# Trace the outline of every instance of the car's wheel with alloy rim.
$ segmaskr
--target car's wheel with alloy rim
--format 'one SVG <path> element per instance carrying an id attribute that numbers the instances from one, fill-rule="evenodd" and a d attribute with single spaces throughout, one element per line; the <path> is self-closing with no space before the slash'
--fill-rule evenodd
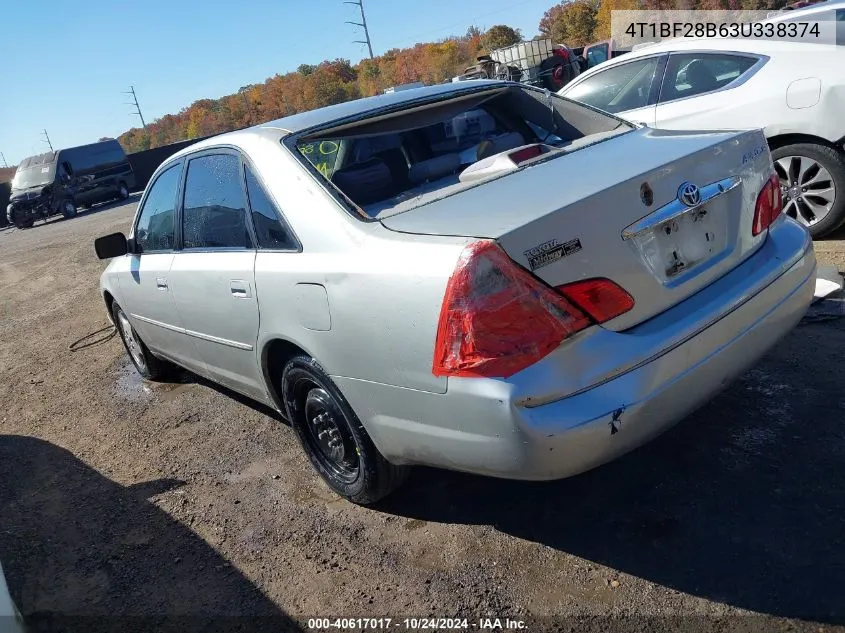
<path id="1" fill-rule="evenodd" d="M 113 321 L 122 340 L 132 363 L 141 376 L 150 380 L 157 380 L 168 377 L 175 367 L 170 363 L 155 357 L 143 342 L 131 324 L 127 316 L 118 304 L 114 303 L 112 309 Z"/>
<path id="2" fill-rule="evenodd" d="M 807 226 L 812 236 L 817 239 L 838 228 L 845 220 L 845 155 L 839 150 L 821 144 L 799 143 L 775 148 L 772 152 L 775 169 L 780 180 L 784 212 Z"/>
<path id="3" fill-rule="evenodd" d="M 315 360 L 306 356 L 297 356 L 289 361 L 282 372 L 281 391 L 288 417 L 302 446 L 313 466 L 331 488 L 340 495 L 358 504 L 371 504 L 384 497 L 404 482 L 409 467 L 392 465 L 381 455 L 352 409 L 331 379 Z"/>

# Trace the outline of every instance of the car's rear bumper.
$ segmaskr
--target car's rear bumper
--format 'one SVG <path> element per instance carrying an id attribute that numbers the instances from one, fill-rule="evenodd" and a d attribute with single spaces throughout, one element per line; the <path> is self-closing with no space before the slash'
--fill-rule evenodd
<path id="1" fill-rule="evenodd" d="M 783 336 L 799 322 L 812 298 L 816 264 L 808 234 L 792 220 L 777 223 L 763 247 L 743 264 L 711 286 L 655 318 L 625 332 L 599 331 L 597 339 L 565 345 L 535 366 L 507 380 L 450 379 L 447 394 L 434 394 L 340 377 L 336 381 L 385 457 L 397 463 L 418 463 L 516 479 L 554 479 L 573 475 L 608 461 L 648 441 L 703 404 L 760 359 Z M 613 355 L 615 365 L 624 369 L 580 389 L 572 381 L 588 370 L 581 362 L 584 350 Z M 554 386 L 567 385 L 555 393 Z"/>

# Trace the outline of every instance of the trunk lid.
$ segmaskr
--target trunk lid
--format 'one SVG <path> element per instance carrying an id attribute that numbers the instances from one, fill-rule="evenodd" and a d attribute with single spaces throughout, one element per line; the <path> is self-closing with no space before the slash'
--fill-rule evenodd
<path id="1" fill-rule="evenodd" d="M 612 279 L 634 297 L 635 308 L 603 325 L 608 328 L 622 331 L 675 305 L 737 266 L 759 248 L 767 233 L 751 236 L 757 196 L 772 171 L 768 147 L 761 131 L 704 133 L 640 129 L 486 182 L 465 191 L 381 220 L 391 230 L 418 234 L 449 235 L 495 239 L 511 258 L 553 287 L 596 276 Z M 696 189 L 704 204 L 695 204 Z"/>

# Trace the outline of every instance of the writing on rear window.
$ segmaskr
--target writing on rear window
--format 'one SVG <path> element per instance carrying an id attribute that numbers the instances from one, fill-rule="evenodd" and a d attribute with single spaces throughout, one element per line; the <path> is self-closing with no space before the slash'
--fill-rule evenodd
<path id="1" fill-rule="evenodd" d="M 298 145 L 299 150 L 325 178 L 330 179 L 334 171 L 340 146 L 338 141 L 326 139 L 318 142 L 311 142 Z"/>

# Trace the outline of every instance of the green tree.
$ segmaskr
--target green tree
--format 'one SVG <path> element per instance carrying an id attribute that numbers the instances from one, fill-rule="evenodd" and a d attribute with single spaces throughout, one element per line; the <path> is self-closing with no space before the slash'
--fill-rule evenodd
<path id="1" fill-rule="evenodd" d="M 297 72 L 304 76 L 308 76 L 312 74 L 316 67 L 313 65 L 302 63 L 297 68 Z"/>
<path id="2" fill-rule="evenodd" d="M 506 25 L 493 25 L 482 37 L 482 43 L 485 49 L 489 51 L 513 45 L 522 41 L 522 35 L 519 29 L 515 29 Z"/>

